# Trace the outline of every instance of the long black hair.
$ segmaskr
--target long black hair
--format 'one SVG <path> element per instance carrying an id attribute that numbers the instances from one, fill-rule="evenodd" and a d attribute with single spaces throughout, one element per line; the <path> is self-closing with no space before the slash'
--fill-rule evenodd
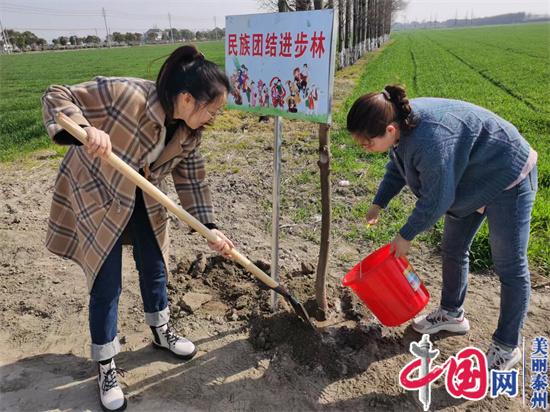
<path id="1" fill-rule="evenodd" d="M 382 91 L 369 93 L 360 97 L 354 102 L 347 115 L 347 130 L 351 133 L 367 139 L 383 136 L 386 132 L 386 127 L 390 124 L 394 122 L 398 123 L 400 131 L 406 133 L 415 127 L 415 118 L 410 105 L 406 93 L 405 88 L 399 85 L 386 85 Z"/>
<path id="2" fill-rule="evenodd" d="M 228 93 L 230 89 L 230 83 L 224 72 L 214 63 L 205 59 L 203 54 L 194 46 L 186 45 L 175 49 L 165 61 L 160 69 L 156 82 L 157 93 L 161 104 L 166 114 L 166 124 L 174 122 L 173 116 L 175 99 L 179 93 L 188 92 L 193 96 L 199 106 L 213 102 L 224 93 Z"/>

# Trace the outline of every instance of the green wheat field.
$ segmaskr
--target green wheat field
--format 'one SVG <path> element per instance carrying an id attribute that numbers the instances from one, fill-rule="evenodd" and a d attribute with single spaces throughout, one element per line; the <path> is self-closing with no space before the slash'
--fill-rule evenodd
<path id="1" fill-rule="evenodd" d="M 488 108 L 516 125 L 539 154 L 539 189 L 533 215 L 530 248 L 531 265 L 539 273 L 550 274 L 550 24 L 545 23 L 438 30 L 423 30 L 395 33 L 383 51 L 372 57 L 352 94 L 334 115 L 335 128 L 332 136 L 333 176 L 348 179 L 358 185 L 368 185 L 371 191 L 384 173 L 385 157 L 365 154 L 351 144 L 349 136 L 344 130 L 346 111 L 356 97 L 369 91 L 380 90 L 387 83 L 399 83 L 406 86 L 411 97 L 436 96 L 466 100 Z M 49 84 L 72 84 L 89 80 L 98 75 L 154 78 L 164 59 L 177 45 L 39 53 L 0 56 L 0 161 L 11 161 L 38 149 L 52 148 L 41 121 L 40 97 Z M 357 229 L 345 235 L 351 241 L 357 238 L 382 239 L 390 237 L 402 224 L 411 205 L 406 202 L 393 202 L 382 225 L 367 229 L 364 224 L 356 224 Z M 474 269 L 490 267 L 490 255 L 485 226 L 473 244 L 472 261 Z M 364 198 L 349 211 L 337 202 L 333 203 L 333 220 L 350 219 L 361 222 L 371 200 Z M 223 67 L 224 61 L 223 42 L 202 42 L 197 45 L 207 57 Z M 434 230 L 422 236 L 423 240 L 437 244 L 441 235 L 441 222 Z M 368 170 L 369 180 L 364 177 L 365 166 Z"/>

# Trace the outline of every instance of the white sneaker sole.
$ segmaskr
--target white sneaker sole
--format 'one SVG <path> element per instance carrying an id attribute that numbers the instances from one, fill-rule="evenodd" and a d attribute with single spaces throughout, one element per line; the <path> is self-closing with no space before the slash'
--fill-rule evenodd
<path id="1" fill-rule="evenodd" d="M 125 410 L 127 406 L 127 400 L 125 396 L 123 405 L 116 409 L 110 409 L 105 406 L 101 401 L 101 399 L 100 398 L 100 403 L 102 410 L 106 412 L 121 411 Z"/>
<path id="2" fill-rule="evenodd" d="M 466 334 L 470 329 L 469 320 L 465 319 L 459 323 L 442 324 L 428 329 L 423 329 L 417 325 L 413 323 L 411 325 L 412 329 L 419 333 L 424 334 L 433 334 L 437 333 L 441 331 L 445 331 L 458 334 Z"/>
<path id="3" fill-rule="evenodd" d="M 159 349 L 166 351 L 170 353 L 174 356 L 180 359 L 185 360 L 189 360 L 193 358 L 197 353 L 197 349 L 195 346 L 194 351 L 188 354 L 178 354 L 168 348 L 161 345 L 157 343 L 153 340 L 152 343 L 154 348 Z"/>

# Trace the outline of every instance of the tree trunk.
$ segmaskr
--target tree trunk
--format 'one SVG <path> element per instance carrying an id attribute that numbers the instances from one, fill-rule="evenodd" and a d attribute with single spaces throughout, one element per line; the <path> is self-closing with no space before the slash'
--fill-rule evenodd
<path id="1" fill-rule="evenodd" d="M 289 12 L 290 10 L 287 0 L 278 0 L 278 11 L 281 12 Z"/>
<path id="2" fill-rule="evenodd" d="M 375 0 L 376 2 L 375 12 L 376 28 L 376 48 L 380 47 L 380 41 L 379 41 L 382 31 L 382 22 L 383 22 L 381 10 L 382 8 L 382 0 Z"/>
<path id="3" fill-rule="evenodd" d="M 348 55 L 351 47 L 352 24 L 351 15 L 351 4 L 352 0 L 346 0 L 345 22 L 346 32 L 345 36 L 344 57 L 344 66 L 347 66 L 349 63 Z"/>
<path id="4" fill-rule="evenodd" d="M 344 67 L 344 62 L 342 58 L 344 47 L 345 29 L 344 18 L 344 14 L 345 0 L 338 0 L 338 45 L 337 49 L 339 58 L 339 66 L 340 68 Z"/>
<path id="5" fill-rule="evenodd" d="M 319 127 L 319 158 L 318 165 L 320 169 L 321 185 L 322 216 L 321 235 L 321 241 L 317 269 L 315 287 L 316 294 L 317 312 L 315 316 L 318 321 L 326 320 L 327 316 L 328 306 L 326 296 L 326 280 L 330 240 L 330 229 L 331 211 L 330 205 L 331 201 L 330 186 L 330 145 L 329 126 L 322 123 Z"/>
<path id="6" fill-rule="evenodd" d="M 357 0 L 357 12 L 356 10 L 357 18 L 357 32 L 356 53 L 356 59 L 360 58 L 362 54 L 362 46 L 361 48 L 362 42 L 362 6 L 363 0 Z"/>
<path id="7" fill-rule="evenodd" d="M 355 56 L 357 51 L 356 46 L 357 48 L 357 0 L 353 0 L 351 3 L 351 39 L 351 43 L 350 64 L 355 63 Z"/>
<path id="8" fill-rule="evenodd" d="M 367 37 L 368 51 L 372 50 L 372 44 L 373 32 L 374 24 L 373 20 L 374 4 L 374 0 L 368 0 L 367 11 Z"/>
<path id="9" fill-rule="evenodd" d="M 387 0 L 386 9 L 386 31 L 385 35 L 388 37 L 391 31 L 392 15 L 392 13 L 393 9 L 391 0 Z"/>
<path id="10" fill-rule="evenodd" d="M 311 0 L 296 0 L 295 5 L 296 11 L 304 11 L 311 10 Z"/>
<path id="11" fill-rule="evenodd" d="M 361 24 L 362 29 L 361 30 L 362 53 L 363 55 L 366 51 L 366 41 L 367 35 L 366 31 L 367 19 L 367 0 L 362 0 Z"/>

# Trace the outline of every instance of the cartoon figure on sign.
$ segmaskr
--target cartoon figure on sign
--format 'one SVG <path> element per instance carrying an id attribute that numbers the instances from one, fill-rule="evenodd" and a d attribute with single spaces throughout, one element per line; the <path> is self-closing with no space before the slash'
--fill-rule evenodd
<path id="1" fill-rule="evenodd" d="M 295 113 L 298 111 L 296 105 L 296 103 L 294 97 L 290 96 L 286 100 L 288 108 L 288 112 Z"/>
<path id="2" fill-rule="evenodd" d="M 299 92 L 302 92 L 302 78 L 300 70 L 297 66 L 293 71 L 294 81 L 294 83 Z"/>
<path id="3" fill-rule="evenodd" d="M 260 107 L 266 107 L 268 103 L 268 94 L 267 92 L 266 94 L 264 89 L 266 89 L 265 83 L 260 79 L 259 81 L 258 79 L 257 90 L 258 102 Z M 267 97 L 267 102 L 266 99 L 266 95 Z"/>
<path id="4" fill-rule="evenodd" d="M 295 104 L 299 105 L 301 101 L 299 90 L 295 82 L 288 80 L 286 83 L 289 90 L 290 97 L 294 98 Z"/>
<path id="5" fill-rule="evenodd" d="M 269 107 L 270 106 L 269 101 L 269 90 L 267 86 L 267 85 L 264 84 L 263 87 L 263 96 L 265 107 Z"/>
<path id="6" fill-rule="evenodd" d="M 249 81 L 248 69 L 243 63 L 241 66 L 240 86 L 241 90 L 245 94 L 247 98 L 247 102 L 250 104 L 251 91 L 250 88 L 248 81 Z"/>
<path id="7" fill-rule="evenodd" d="M 303 68 L 302 68 L 300 76 L 301 84 L 301 89 L 305 91 L 305 90 L 307 87 L 308 80 L 309 74 L 308 64 L 303 64 Z"/>
<path id="8" fill-rule="evenodd" d="M 286 95 L 286 91 L 282 84 L 282 83 L 279 77 L 273 77 L 270 83 L 271 95 L 273 107 L 284 107 L 284 99 Z"/>
<path id="9" fill-rule="evenodd" d="M 250 105 L 251 107 L 255 107 L 256 106 L 257 94 L 257 90 L 254 81 L 251 81 L 249 89 L 250 91 Z"/>
<path id="10" fill-rule="evenodd" d="M 233 83 L 233 88 L 232 86 L 231 94 L 234 100 L 235 104 L 240 105 L 242 105 L 242 98 L 239 86 L 238 80 L 236 79 Z"/>
<path id="11" fill-rule="evenodd" d="M 243 76 L 242 69 L 239 68 L 235 74 L 233 75 L 236 76 L 236 80 L 237 88 L 240 90 L 242 86 Z"/>
<path id="12" fill-rule="evenodd" d="M 308 110 L 308 114 L 313 114 L 316 112 L 315 108 L 316 102 L 318 99 L 318 90 L 316 86 L 314 85 L 313 84 L 311 88 L 306 88 L 305 95 L 306 102 L 306 106 Z"/>
<path id="13" fill-rule="evenodd" d="M 242 72 L 240 68 L 238 68 L 238 69 L 234 71 L 230 78 L 230 82 L 232 86 L 230 93 L 234 100 L 235 104 L 240 105 L 242 104 L 242 99 L 240 82 L 242 77 Z"/>
<path id="14" fill-rule="evenodd" d="M 245 83 L 247 79 L 247 69 L 245 65 L 243 63 L 238 70 L 238 74 L 239 88 L 242 90 Z"/>

